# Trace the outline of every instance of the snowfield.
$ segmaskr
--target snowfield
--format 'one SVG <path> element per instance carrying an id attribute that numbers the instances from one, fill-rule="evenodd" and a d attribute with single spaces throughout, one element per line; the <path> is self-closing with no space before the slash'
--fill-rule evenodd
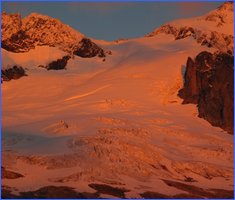
<path id="1" fill-rule="evenodd" d="M 2 69 L 6 69 L 13 66 L 14 65 L 19 65 L 19 64 L 25 67 L 26 68 L 36 69 L 40 65 L 46 65 L 50 63 L 50 62 L 58 59 L 67 54 L 55 47 L 41 46 L 37 46 L 35 49 L 31 50 L 26 54 L 27 53 L 14 53 L 4 50 L 6 49 L 1 49 L 2 53 Z"/>
<path id="2" fill-rule="evenodd" d="M 176 40 L 173 35 L 161 33 L 153 37 L 146 37 L 114 42 L 95 41 L 103 48 L 111 50 L 112 54 L 104 58 L 82 58 L 75 56 L 69 60 L 65 70 L 47 70 L 37 66 L 46 65 L 51 61 L 56 60 L 68 54 L 54 47 L 42 46 L 25 53 L 16 53 L 8 52 L 2 49 L 2 64 L 4 68 L 14 64 L 20 65 L 27 68 L 26 72 L 28 76 L 2 83 L 2 125 L 3 165 L 6 169 L 23 175 L 23 177 L 11 179 L 3 178 L 2 185 L 6 188 L 10 189 L 12 194 L 18 195 L 22 192 L 34 191 L 47 186 L 64 186 L 73 188 L 78 192 L 94 193 L 98 190 L 101 198 L 124 197 L 128 198 L 157 197 L 195 197 L 224 197 L 228 194 L 233 196 L 233 135 L 228 134 L 220 128 L 213 127 L 206 121 L 198 117 L 196 105 L 181 105 L 182 99 L 176 96 L 183 83 L 183 78 L 186 62 L 189 56 L 193 58 L 203 50 L 213 52 L 217 49 L 201 45 L 192 37 Z M 100 189 L 101 185 L 105 187 L 113 187 L 117 193 Z"/>

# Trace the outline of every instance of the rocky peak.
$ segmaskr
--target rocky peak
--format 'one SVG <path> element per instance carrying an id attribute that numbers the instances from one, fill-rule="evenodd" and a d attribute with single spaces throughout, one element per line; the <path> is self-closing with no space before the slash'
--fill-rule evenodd
<path id="1" fill-rule="evenodd" d="M 39 45 L 44 45 L 46 44 L 52 46 L 60 46 L 63 48 L 67 48 L 73 46 L 73 44 L 79 42 L 84 36 L 80 33 L 69 26 L 64 24 L 58 20 L 47 16 L 36 13 L 33 13 L 26 17 L 22 20 L 23 22 L 22 29 L 27 32 L 30 38 L 37 41 Z"/>
<path id="2" fill-rule="evenodd" d="M 29 15 L 22 19 L 19 14 L 8 14 L 4 12 L 2 15 L 3 20 L 2 25 L 2 47 L 8 51 L 17 52 L 26 52 L 38 45 L 45 45 L 50 46 L 57 47 L 66 52 L 70 54 L 76 52 L 75 56 L 76 55 L 83 57 L 92 57 L 96 56 L 103 57 L 105 56 L 104 50 L 97 45 L 89 39 L 87 39 L 84 35 L 58 20 L 48 16 L 37 13 L 33 13 Z M 90 42 L 83 42 L 88 41 Z"/>
<path id="3" fill-rule="evenodd" d="M 15 14 L 9 14 L 9 15 L 5 12 L 3 12 L 2 15 L 2 23 L 1 27 L 2 31 L 2 40 L 4 40 L 10 38 L 11 36 L 12 35 L 16 33 L 20 30 L 22 25 L 21 16 L 19 13 Z"/>

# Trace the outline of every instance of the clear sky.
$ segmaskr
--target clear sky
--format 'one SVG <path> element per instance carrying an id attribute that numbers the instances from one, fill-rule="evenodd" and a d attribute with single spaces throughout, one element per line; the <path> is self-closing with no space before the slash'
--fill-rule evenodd
<path id="1" fill-rule="evenodd" d="M 171 20 L 179 18 L 187 18 L 202 15 L 214 9 L 223 3 L 223 1 L 219 2 L 131 2 L 124 2 L 120 3 L 110 2 L 58 2 L 2 2 L 2 10 L 8 13 L 20 13 L 23 17 L 33 12 L 37 12 L 43 14 L 56 18 L 76 29 L 87 36 L 98 39 L 111 40 L 115 40 L 121 38 L 130 38 L 142 36 L 150 32 L 155 28 Z"/>

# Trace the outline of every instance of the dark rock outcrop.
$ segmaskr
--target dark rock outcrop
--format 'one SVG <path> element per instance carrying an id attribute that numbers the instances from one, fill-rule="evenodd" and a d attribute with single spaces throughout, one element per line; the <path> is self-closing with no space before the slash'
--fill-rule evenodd
<path id="1" fill-rule="evenodd" d="M 1 167 L 2 173 L 2 179 L 15 179 L 24 177 L 22 174 L 8 170 L 3 167 Z"/>
<path id="2" fill-rule="evenodd" d="M 208 52 L 202 52 L 196 56 L 195 60 L 188 58 L 187 62 L 186 71 L 184 77 L 184 84 L 183 88 L 179 92 L 179 96 L 184 99 L 183 103 L 193 103 L 198 105 L 199 117 L 204 118 L 214 126 L 221 127 L 229 133 L 233 134 L 234 117 L 233 110 L 234 107 L 233 102 L 234 96 L 233 92 L 234 84 L 234 67 L 233 56 L 229 54 L 224 53 L 220 53 L 212 54 Z"/>
<path id="3" fill-rule="evenodd" d="M 173 187 L 179 190 L 181 190 L 188 193 L 173 195 L 172 198 L 213 198 L 211 199 L 219 198 L 223 199 L 232 198 L 230 199 L 234 198 L 234 192 L 233 190 L 215 189 L 206 189 L 202 188 L 192 185 L 179 182 L 170 180 L 163 180 L 165 184 L 169 186 L 169 187 Z"/>
<path id="4" fill-rule="evenodd" d="M 2 188 L 2 198 L 13 199 L 34 199 L 34 198 L 38 199 L 42 198 L 41 199 L 47 198 L 52 199 L 90 199 L 99 198 L 99 194 L 95 193 L 82 192 L 78 192 L 73 188 L 65 186 L 46 186 L 34 191 L 20 192 L 19 191 L 19 195 L 13 195 L 11 189 L 12 188 Z"/>
<path id="5" fill-rule="evenodd" d="M 69 56 L 64 56 L 63 58 L 59 59 L 48 64 L 49 65 L 45 68 L 48 70 L 58 70 L 65 69 L 68 61 L 71 57 Z"/>
<path id="6" fill-rule="evenodd" d="M 16 53 L 29 51 L 29 50 L 34 48 L 34 41 L 30 39 L 30 38 L 25 31 L 24 31 L 21 30 L 16 33 L 13 34 L 8 38 L 4 40 L 2 40 L 2 48 L 8 51 L 14 52 Z"/>
<path id="7" fill-rule="evenodd" d="M 1 76 L 1 81 L 9 81 L 13 79 L 18 79 L 24 76 L 27 76 L 26 72 L 25 74 L 25 69 L 20 66 L 16 66 L 16 65 L 10 68 L 4 69 L 1 70 L 2 78 Z"/>
<path id="8" fill-rule="evenodd" d="M 109 185 L 103 184 L 98 184 L 92 183 L 88 185 L 90 186 L 89 187 L 93 188 L 93 189 L 97 190 L 98 193 L 111 195 L 117 197 L 121 198 L 125 198 L 125 192 L 129 192 L 130 190 L 123 188 L 113 187 Z"/>
<path id="9" fill-rule="evenodd" d="M 103 49 L 102 49 L 97 45 L 89 39 L 88 38 L 84 38 L 79 42 L 79 46 L 81 46 L 73 52 L 73 54 L 81 57 L 88 58 L 97 56 L 100 57 L 105 57 L 105 54 Z"/>
<path id="10" fill-rule="evenodd" d="M 1 190 L 1 199 L 14 199 L 18 198 L 18 196 L 14 194 L 13 193 L 13 188 L 10 187 L 5 185 L 2 185 Z"/>

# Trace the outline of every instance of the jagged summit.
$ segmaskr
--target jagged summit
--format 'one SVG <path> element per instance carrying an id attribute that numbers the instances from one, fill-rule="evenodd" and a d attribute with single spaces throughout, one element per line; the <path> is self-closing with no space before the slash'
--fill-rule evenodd
<path id="1" fill-rule="evenodd" d="M 2 14 L 2 47 L 8 51 L 17 52 L 26 52 L 38 46 L 46 45 L 48 46 L 57 47 L 71 54 L 79 51 L 81 47 L 84 47 L 83 41 L 86 39 L 86 44 L 89 42 L 89 45 L 85 45 L 88 47 L 86 48 L 94 47 L 97 49 L 94 51 L 99 53 L 90 55 L 89 52 L 95 52 L 91 49 L 83 49 L 88 57 L 92 57 L 96 56 L 104 57 L 105 55 L 104 51 L 100 47 L 96 45 L 89 39 L 87 39 L 85 35 L 58 20 L 48 16 L 37 13 L 32 13 L 24 18 L 22 19 L 19 14 L 8 14 L 4 11 Z"/>
<path id="2" fill-rule="evenodd" d="M 56 19 L 52 18 L 48 16 L 36 13 L 32 13 L 26 17 L 22 20 L 22 29 L 27 32 L 28 36 L 34 39 L 38 40 L 39 44 L 41 43 L 45 43 L 51 45 L 59 45 L 64 46 L 64 48 L 73 46 L 75 42 L 81 41 L 81 39 L 85 37 L 84 35 L 77 31 L 73 29 L 69 26 L 64 24 L 60 21 Z"/>

